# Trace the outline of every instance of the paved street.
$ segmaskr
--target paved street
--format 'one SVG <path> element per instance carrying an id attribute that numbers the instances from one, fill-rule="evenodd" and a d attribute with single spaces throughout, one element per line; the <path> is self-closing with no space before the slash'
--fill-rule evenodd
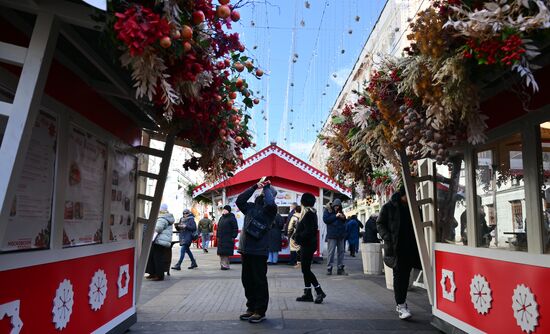
<path id="1" fill-rule="evenodd" d="M 386 289 L 383 276 L 371 277 L 363 275 L 360 255 L 356 258 L 346 257 L 346 263 L 350 276 L 325 276 L 325 265 L 317 264 L 312 267 L 328 296 L 322 305 L 295 302 L 295 298 L 302 292 L 303 283 L 300 271 L 284 264 L 269 267 L 270 302 L 266 321 L 255 325 L 238 320 L 238 315 L 246 309 L 243 289 L 240 280 L 241 264 L 233 264 L 231 271 L 220 271 L 215 249 L 206 254 L 193 248 L 199 267 L 193 270 L 172 271 L 172 275 L 162 282 L 144 282 L 141 301 L 138 306 L 138 323 L 131 328 L 130 333 L 178 333 L 182 332 L 209 333 L 219 332 L 228 333 L 318 333 L 438 333 L 429 323 L 431 317 L 430 308 L 425 291 L 417 288 L 409 293 L 409 305 L 413 313 L 413 321 L 399 321 L 394 309 L 393 292 Z M 179 246 L 175 245 L 173 251 L 174 260 L 179 254 Z M 184 263 L 185 269 L 189 264 L 187 257 Z"/>

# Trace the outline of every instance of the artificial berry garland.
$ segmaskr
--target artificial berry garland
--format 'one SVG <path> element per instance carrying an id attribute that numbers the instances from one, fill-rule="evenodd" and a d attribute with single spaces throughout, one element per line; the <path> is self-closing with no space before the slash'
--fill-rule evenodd
<path id="1" fill-rule="evenodd" d="M 243 150 L 254 145 L 249 130 L 249 109 L 260 103 L 260 99 L 254 96 L 245 77 L 246 73 L 258 79 L 265 73 L 245 53 L 246 48 L 240 41 L 237 33 L 229 33 L 231 23 L 240 20 L 238 9 L 241 2 L 232 5 L 229 0 L 220 0 L 215 5 L 212 0 L 134 1 L 120 1 L 109 2 L 107 32 L 119 52 L 122 66 L 129 69 L 136 88 L 136 97 L 156 108 L 164 132 L 175 134 L 193 150 L 194 154 L 183 166 L 189 169 L 203 169 L 212 179 L 230 173 L 243 159 Z"/>

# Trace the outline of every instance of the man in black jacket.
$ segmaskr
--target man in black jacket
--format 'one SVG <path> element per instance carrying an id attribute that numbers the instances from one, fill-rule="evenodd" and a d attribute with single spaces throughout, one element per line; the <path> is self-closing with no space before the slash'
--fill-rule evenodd
<path id="1" fill-rule="evenodd" d="M 242 320 L 247 320 L 252 323 L 258 323 L 265 320 L 265 314 L 268 306 L 269 296 L 267 277 L 267 264 L 269 237 L 268 231 L 273 224 L 277 213 L 277 207 L 274 200 L 276 193 L 271 187 L 269 181 L 259 182 L 239 195 L 236 201 L 236 205 L 245 216 L 244 223 L 240 236 L 238 251 L 241 255 L 242 263 L 242 274 L 241 278 L 247 301 L 247 311 L 239 317 Z M 262 189 L 262 193 L 255 199 L 254 203 L 248 201 L 254 193 L 256 189 Z"/>
<path id="2" fill-rule="evenodd" d="M 332 275 L 332 271 L 335 258 L 335 254 L 337 258 L 337 275 L 347 275 L 344 269 L 345 238 L 346 236 L 346 217 L 343 213 L 342 208 L 342 204 L 340 199 L 335 199 L 334 201 L 326 206 L 323 213 L 323 220 L 327 227 L 327 232 L 326 236 L 328 247 L 327 270 L 327 275 Z"/>
<path id="3" fill-rule="evenodd" d="M 393 194 L 390 201 L 383 206 L 380 212 L 377 223 L 377 230 L 384 242 L 384 261 L 389 267 L 393 268 L 393 279 L 395 300 L 397 305 L 396 308 L 400 319 L 409 319 L 412 315 L 406 303 L 407 292 L 409 284 L 410 273 L 412 268 L 421 268 L 420 260 L 414 232 L 413 224 L 408 205 L 405 189 L 402 186 L 397 193 Z"/>

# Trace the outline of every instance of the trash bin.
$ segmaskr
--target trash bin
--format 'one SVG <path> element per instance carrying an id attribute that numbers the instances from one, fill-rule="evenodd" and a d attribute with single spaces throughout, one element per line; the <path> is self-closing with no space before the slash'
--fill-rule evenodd
<path id="1" fill-rule="evenodd" d="M 361 243 L 361 248 L 363 267 L 364 274 L 373 275 L 377 275 L 382 274 L 382 263 L 381 243 Z"/>

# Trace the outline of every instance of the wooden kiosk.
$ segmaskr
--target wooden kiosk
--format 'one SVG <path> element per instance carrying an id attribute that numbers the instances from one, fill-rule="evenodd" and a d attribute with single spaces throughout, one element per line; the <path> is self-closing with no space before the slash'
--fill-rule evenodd
<path id="1" fill-rule="evenodd" d="M 0 1 L 0 258 L 0 333 L 92 333 L 123 332 L 136 321 L 136 305 L 150 242 L 141 243 L 144 224 L 156 220 L 156 213 L 143 220 L 143 205 L 137 199 L 153 201 L 151 213 L 158 212 L 166 174 L 174 138 L 168 138 L 164 152 L 150 149 L 144 153 L 163 156 L 159 175 L 140 172 L 137 151 L 130 148 L 142 145 L 142 130 L 158 130 L 154 114 L 133 98 L 130 79 L 111 61 L 100 41 L 97 23 L 89 18 L 95 10 L 82 2 L 66 1 Z M 154 196 L 138 195 L 143 188 L 140 176 L 158 179 Z M 152 229 L 148 229 L 143 240 L 151 240 Z"/>
<path id="2" fill-rule="evenodd" d="M 211 199 L 215 206 L 228 205 L 232 206 L 232 212 L 236 215 L 239 226 L 239 234 L 243 225 L 244 216 L 237 208 L 235 203 L 237 196 L 264 176 L 268 177 L 277 191 L 276 201 L 279 213 L 286 218 L 290 210 L 290 205 L 294 202 L 300 203 L 301 194 L 309 192 L 315 195 L 317 199 L 316 203 L 319 221 L 318 248 L 314 256 L 321 259 L 324 249 L 324 242 L 326 234 L 326 225 L 322 223 L 323 205 L 331 201 L 336 196 L 351 198 L 351 190 L 339 184 L 327 175 L 309 165 L 283 149 L 272 143 L 272 144 L 245 160 L 243 164 L 237 169 L 233 177 L 219 180 L 212 183 L 206 183 L 199 186 L 193 191 L 193 197 L 203 196 Z M 283 241 L 280 258 L 288 258 L 290 252 L 288 242 Z M 232 260 L 237 260 L 241 256 L 236 252 L 239 236 L 235 241 L 235 251 Z"/>
<path id="3" fill-rule="evenodd" d="M 550 279 L 550 126 L 550 70 L 547 48 L 538 60 L 543 68 L 535 73 L 541 89 L 526 105 L 522 105 L 521 100 L 510 88 L 510 82 L 500 76 L 486 85 L 482 110 L 488 117 L 488 140 L 484 145 L 459 148 L 452 160 L 453 172 L 427 159 L 417 161 L 419 175 L 411 176 L 406 155 L 402 154 L 404 181 L 409 195 L 409 200 L 429 296 L 433 306 L 434 325 L 447 333 L 455 333 L 457 329 L 469 333 L 550 333 L 550 291 L 547 286 Z"/>

